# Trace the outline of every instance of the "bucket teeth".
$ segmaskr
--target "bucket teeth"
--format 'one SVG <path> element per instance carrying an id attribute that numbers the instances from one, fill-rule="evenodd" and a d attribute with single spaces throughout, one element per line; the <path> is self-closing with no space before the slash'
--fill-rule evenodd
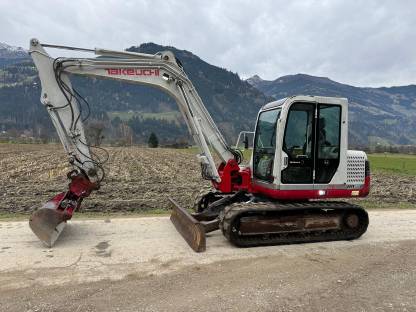
<path id="1" fill-rule="evenodd" d="M 55 209 L 45 208 L 41 208 L 33 213 L 29 221 L 29 225 L 34 234 L 46 245 L 51 248 L 65 227 L 66 223 L 63 211 Z"/>

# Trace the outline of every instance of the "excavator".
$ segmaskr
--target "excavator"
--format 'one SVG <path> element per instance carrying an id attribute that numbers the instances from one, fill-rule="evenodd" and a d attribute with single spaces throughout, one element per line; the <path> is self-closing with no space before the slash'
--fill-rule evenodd
<path id="1" fill-rule="evenodd" d="M 344 98 L 300 95 L 292 96 L 266 104 L 259 111 L 255 128 L 252 156 L 248 164 L 244 165 L 242 153 L 228 144 L 211 117 L 180 62 L 171 51 L 162 51 L 155 54 L 148 54 L 95 48 L 89 49 L 40 43 L 38 39 L 31 39 L 29 52 L 38 71 L 41 84 L 41 101 L 50 116 L 65 150 L 72 169 L 67 175 L 70 182 L 67 190 L 55 196 L 32 214 L 29 221 L 30 227 L 36 236 L 49 247 L 53 245 L 64 228 L 66 223 L 80 207 L 83 200 L 99 188 L 104 176 L 104 160 L 95 153 L 85 137 L 83 109 L 88 102 L 72 86 L 70 79 L 73 75 L 107 79 L 155 87 L 173 97 L 199 150 L 197 157 L 200 164 L 202 177 L 210 181 L 214 190 L 202 196 L 192 213 L 171 199 L 172 211 L 170 219 L 178 231 L 195 252 L 206 251 L 206 234 L 219 229 L 232 245 L 244 247 L 357 239 L 366 232 L 369 221 L 367 212 L 361 206 L 339 200 L 343 198 L 366 197 L 370 190 L 370 172 L 368 159 L 364 151 L 348 150 L 348 100 Z M 62 49 L 95 54 L 91 58 L 69 57 L 50 57 L 45 48 Z M 220 163 L 216 166 L 212 152 L 216 153 Z"/>

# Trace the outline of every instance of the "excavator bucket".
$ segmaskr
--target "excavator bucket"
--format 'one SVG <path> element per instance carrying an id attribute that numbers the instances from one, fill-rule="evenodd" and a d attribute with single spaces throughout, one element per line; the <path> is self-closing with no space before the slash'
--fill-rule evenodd
<path id="1" fill-rule="evenodd" d="M 205 222 L 201 216 L 197 214 L 191 214 L 185 209 L 179 206 L 173 199 L 169 198 L 169 199 L 172 204 L 172 213 L 170 217 L 171 222 L 172 222 L 177 230 L 182 236 L 191 248 L 196 252 L 202 252 L 206 250 L 206 233 L 219 229 L 219 219 L 213 219 Z"/>
<path id="2" fill-rule="evenodd" d="M 45 203 L 43 207 L 35 211 L 31 216 L 29 220 L 29 225 L 34 234 L 46 245 L 51 248 L 63 230 L 66 224 L 68 217 L 67 213 L 62 209 L 60 209 L 60 205 L 62 201 L 65 198 L 66 194 L 65 192 L 59 194 L 46 203 Z"/>
<path id="3" fill-rule="evenodd" d="M 63 212 L 59 210 L 46 208 L 41 208 L 33 213 L 29 221 L 29 225 L 31 229 L 34 233 L 43 243 L 49 247 L 52 247 L 55 242 L 63 230 L 66 224 L 63 216 Z"/>
<path id="4" fill-rule="evenodd" d="M 79 210 L 83 198 L 89 196 L 91 192 L 99 187 L 99 184 L 95 182 L 90 182 L 87 176 L 74 170 L 67 175 L 71 182 L 69 185 L 69 189 L 67 192 L 63 192 L 57 195 L 44 204 L 44 206 L 33 213 L 29 221 L 29 226 L 38 238 L 49 247 L 52 247 L 66 225 L 66 221 L 72 218 L 73 212 Z"/>

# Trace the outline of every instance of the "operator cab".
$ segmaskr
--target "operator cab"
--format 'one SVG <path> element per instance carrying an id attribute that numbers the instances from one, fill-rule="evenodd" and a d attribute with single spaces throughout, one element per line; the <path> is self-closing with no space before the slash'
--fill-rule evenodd
<path id="1" fill-rule="evenodd" d="M 253 176 L 253 183 L 267 188 L 292 190 L 310 190 L 312 185 L 322 188 L 326 184 L 345 184 L 346 180 L 345 170 L 337 170 L 346 164 L 347 144 L 347 100 L 342 98 L 334 98 L 307 96 L 295 96 L 266 104 L 259 112 L 256 127 L 252 160 Z"/>

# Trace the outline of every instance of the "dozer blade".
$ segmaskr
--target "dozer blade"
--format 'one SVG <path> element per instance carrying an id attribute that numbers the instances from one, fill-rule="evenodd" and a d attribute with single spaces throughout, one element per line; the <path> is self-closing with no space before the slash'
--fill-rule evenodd
<path id="1" fill-rule="evenodd" d="M 52 247 L 55 242 L 63 230 L 66 224 L 64 213 L 62 210 L 47 208 L 41 208 L 33 213 L 29 221 L 29 225 L 31 229 L 34 233 L 43 243 L 49 247 Z"/>
<path id="2" fill-rule="evenodd" d="M 206 233 L 208 233 L 219 229 L 219 218 L 215 217 L 208 217 L 201 214 L 191 214 L 185 209 L 179 206 L 173 199 L 169 198 L 173 208 L 172 213 L 170 219 L 174 225 L 177 230 L 182 236 L 191 248 L 196 252 L 202 252 L 206 250 Z"/>
<path id="3" fill-rule="evenodd" d="M 206 250 L 206 243 L 205 230 L 203 225 L 198 221 L 185 209 L 179 206 L 173 199 L 169 198 L 169 199 L 172 204 L 173 211 L 170 217 L 171 222 L 172 222 L 177 230 L 182 236 L 191 248 L 196 252 L 202 252 Z"/>

